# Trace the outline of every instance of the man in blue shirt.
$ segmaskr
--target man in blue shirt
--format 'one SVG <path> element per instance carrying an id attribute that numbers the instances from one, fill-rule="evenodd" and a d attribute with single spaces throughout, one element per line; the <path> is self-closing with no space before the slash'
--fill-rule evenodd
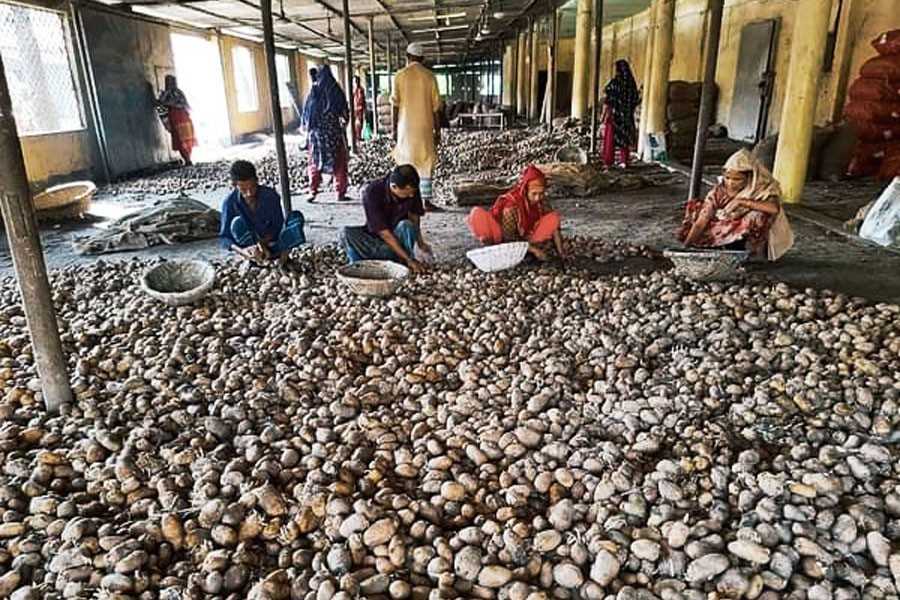
<path id="1" fill-rule="evenodd" d="M 272 187 L 259 185 L 255 166 L 248 161 L 238 160 L 232 164 L 230 171 L 233 190 L 222 203 L 220 237 L 222 246 L 255 263 L 261 264 L 276 259 L 282 266 L 286 262 L 290 249 L 305 243 L 305 236 L 303 231 L 304 217 L 299 211 L 291 211 L 285 221 L 278 193 Z"/>
<path id="2" fill-rule="evenodd" d="M 362 198 L 366 219 L 366 226 L 345 227 L 341 234 L 341 241 L 345 249 L 348 259 L 352 263 L 362 260 L 391 260 L 405 264 L 415 273 L 425 270 L 425 265 L 415 258 L 415 245 L 428 255 L 432 250 L 422 237 L 420 219 L 425 213 L 419 189 L 419 175 L 411 164 L 397 166 L 385 177 L 376 180 L 367 185 L 362 194 Z"/>

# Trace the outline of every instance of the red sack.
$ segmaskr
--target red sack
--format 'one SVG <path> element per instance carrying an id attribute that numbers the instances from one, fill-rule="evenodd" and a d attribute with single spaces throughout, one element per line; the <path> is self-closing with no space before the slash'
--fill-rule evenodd
<path id="1" fill-rule="evenodd" d="M 876 175 L 880 172 L 881 160 L 871 157 L 867 157 L 856 155 L 851 159 L 847 169 L 847 175 L 851 177 L 868 177 Z"/>
<path id="2" fill-rule="evenodd" d="M 878 175 L 880 179 L 888 180 L 900 176 L 900 144 L 895 144 L 891 150 L 887 151 L 883 160 L 882 159 L 880 170 Z"/>
<path id="3" fill-rule="evenodd" d="M 867 142 L 875 142 L 900 141 L 900 123 L 896 124 L 875 123 L 869 122 L 854 123 L 856 127 L 860 139 Z"/>
<path id="4" fill-rule="evenodd" d="M 895 124 L 900 123 L 900 102 L 852 101 L 845 106 L 843 113 L 844 117 L 858 125 L 866 123 L 878 123 Z"/>
<path id="5" fill-rule="evenodd" d="M 895 55 L 900 54 L 900 29 L 896 29 L 882 34 L 872 40 L 871 44 L 876 51 L 882 56 Z"/>
<path id="6" fill-rule="evenodd" d="M 860 70 L 860 75 L 864 77 L 888 79 L 900 80 L 900 55 L 877 56 L 864 63 Z"/>
<path id="7" fill-rule="evenodd" d="M 864 77 L 855 80 L 849 90 L 849 99 L 856 101 L 900 102 L 900 80 L 895 81 Z"/>
<path id="8" fill-rule="evenodd" d="M 887 151 L 897 146 L 896 143 L 881 142 L 877 143 L 869 142 L 864 142 L 859 144 L 856 152 L 851 160 L 847 170 L 847 174 L 853 177 L 859 177 L 872 176 L 878 174 L 883 160 Z"/>

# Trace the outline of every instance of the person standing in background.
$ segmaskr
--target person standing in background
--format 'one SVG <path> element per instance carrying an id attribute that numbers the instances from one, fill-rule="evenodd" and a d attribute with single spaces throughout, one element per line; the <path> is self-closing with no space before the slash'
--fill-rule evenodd
<path id="1" fill-rule="evenodd" d="M 356 75 L 353 79 L 354 88 L 353 93 L 354 129 L 354 134 L 357 142 L 362 141 L 362 133 L 366 117 L 367 106 L 365 92 L 362 85 L 360 76 Z"/>
<path id="2" fill-rule="evenodd" d="M 333 173 L 334 188 L 339 201 L 347 201 L 346 193 L 348 185 L 348 162 L 349 154 L 344 129 L 349 117 L 347 100 L 344 92 L 334 78 L 328 65 L 323 65 L 318 68 L 317 77 L 304 107 L 301 127 L 308 132 L 307 146 L 309 151 L 309 180 L 310 202 L 314 202 L 319 190 L 323 173 Z"/>
<path id="3" fill-rule="evenodd" d="M 396 164 L 413 164 L 420 178 L 419 188 L 426 210 L 439 210 L 432 202 L 433 172 L 437 157 L 437 147 L 440 141 L 440 98 L 437 81 L 433 73 L 421 63 L 425 53 L 422 45 L 414 42 L 407 46 L 407 66 L 396 73 L 391 100 L 393 108 L 393 137 L 396 145 L 392 155 Z"/>
<path id="4" fill-rule="evenodd" d="M 617 149 L 619 153 L 619 166 L 624 169 L 627 165 L 632 147 L 636 141 L 635 109 L 641 103 L 641 95 L 638 89 L 629 64 L 626 60 L 620 59 L 615 62 L 616 75 L 604 88 L 605 96 L 601 121 L 604 125 L 603 156 L 605 166 L 613 166 Z"/>
<path id="5" fill-rule="evenodd" d="M 196 144 L 193 123 L 190 116 L 190 107 L 183 92 L 177 86 L 176 77 L 168 74 L 165 78 L 165 88 L 161 93 L 157 101 L 157 109 L 160 116 L 171 135 L 172 148 L 181 155 L 185 166 L 193 165 L 191 158 L 192 151 Z"/>

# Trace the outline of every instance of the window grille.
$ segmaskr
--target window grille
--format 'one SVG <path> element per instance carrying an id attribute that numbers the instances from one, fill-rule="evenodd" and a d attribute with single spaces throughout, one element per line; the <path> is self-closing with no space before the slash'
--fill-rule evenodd
<path id="1" fill-rule="evenodd" d="M 73 61 L 66 19 L 62 13 L 43 9 L 0 3 L 0 47 L 19 136 L 46 134 L 84 129 L 84 116 Z"/>
<path id="2" fill-rule="evenodd" d="M 233 68 L 235 84 L 237 95 L 237 107 L 239 112 L 255 112 L 259 110 L 259 100 L 252 52 L 244 46 L 235 46 L 232 50 Z"/>

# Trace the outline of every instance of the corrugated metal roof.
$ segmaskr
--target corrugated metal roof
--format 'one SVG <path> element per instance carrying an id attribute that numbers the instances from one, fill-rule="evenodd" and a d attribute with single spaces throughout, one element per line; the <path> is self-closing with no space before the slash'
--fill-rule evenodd
<path id="1" fill-rule="evenodd" d="M 353 52 L 368 53 L 368 29 L 370 22 L 378 49 L 377 58 L 383 63 L 388 45 L 394 49 L 412 41 L 423 43 L 439 62 L 450 62 L 496 56 L 501 42 L 512 37 L 518 29 L 525 26 L 527 17 L 547 14 L 553 5 L 559 6 L 561 2 L 550 0 L 349 0 Z M 273 0 L 274 25 L 277 43 L 283 47 L 295 47 L 300 50 L 319 49 L 339 60 L 343 54 L 343 20 L 341 0 Z M 123 0 L 119 4 L 153 16 L 203 29 L 216 29 L 255 39 L 263 39 L 259 0 Z M 604 22 L 622 19 L 647 8 L 651 0 L 604 0 Z M 563 3 L 563 10 L 575 11 L 575 0 Z M 115 4 L 115 0 L 103 0 L 105 4 Z"/>

